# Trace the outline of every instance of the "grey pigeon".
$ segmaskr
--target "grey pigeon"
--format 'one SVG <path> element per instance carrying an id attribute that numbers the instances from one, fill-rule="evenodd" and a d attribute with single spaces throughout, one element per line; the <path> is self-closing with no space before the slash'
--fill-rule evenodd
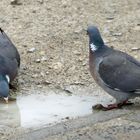
<path id="1" fill-rule="evenodd" d="M 0 97 L 3 97 L 6 101 L 7 102 L 8 102 L 9 88 L 9 84 L 13 81 L 16 76 L 18 72 L 18 69 L 20 65 L 20 56 L 15 46 L 14 45 L 2 29 L 0 27 Z"/>
<path id="2" fill-rule="evenodd" d="M 97 27 L 93 26 L 89 26 L 87 30 L 87 34 L 89 35 L 89 61 L 90 71 L 92 76 L 98 85 L 104 89 L 105 91 L 116 99 L 116 103 L 115 104 L 111 104 L 106 107 L 103 107 L 105 106 L 99 104 L 93 107 L 95 109 L 99 108 L 105 110 L 110 110 L 116 108 L 118 108 L 124 105 L 127 105 L 132 104 L 127 101 L 131 98 L 134 98 L 138 96 L 140 96 L 140 62 L 139 62 L 129 55 L 125 53 L 111 48 L 106 45 L 105 44 L 103 40 Z"/>

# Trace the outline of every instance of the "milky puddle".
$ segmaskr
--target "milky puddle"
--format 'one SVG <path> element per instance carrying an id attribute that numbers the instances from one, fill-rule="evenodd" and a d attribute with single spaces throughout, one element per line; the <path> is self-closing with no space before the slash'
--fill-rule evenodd
<path id="1" fill-rule="evenodd" d="M 93 105 L 100 102 L 99 97 L 93 96 L 83 96 L 71 95 L 73 96 L 63 95 L 53 94 L 49 95 L 39 94 L 32 94 L 30 95 L 24 95 L 17 97 L 17 101 L 13 102 L 12 102 L 7 105 L 3 103 L 0 103 L 0 122 L 2 125 L 6 125 L 14 127 L 35 128 L 46 126 L 49 126 L 58 123 L 62 121 L 65 121 L 69 119 L 72 119 L 90 114 L 92 113 L 92 105 Z M 105 98 L 104 101 L 102 100 L 103 103 L 106 99 Z"/>

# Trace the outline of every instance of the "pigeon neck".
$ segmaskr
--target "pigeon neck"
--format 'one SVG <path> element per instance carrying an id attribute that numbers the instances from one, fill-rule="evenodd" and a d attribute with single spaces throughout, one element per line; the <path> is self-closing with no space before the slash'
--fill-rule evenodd
<path id="1" fill-rule="evenodd" d="M 91 51 L 94 52 L 100 49 L 104 46 L 104 43 L 101 37 L 99 38 L 99 37 L 94 39 L 92 38 L 91 37 L 89 42 L 90 42 L 89 46 Z"/>
<path id="2" fill-rule="evenodd" d="M 97 44 L 97 45 L 94 43 L 90 43 L 89 46 L 89 48 L 91 52 L 95 52 L 102 49 L 104 45 L 105 44 Z"/>
<path id="3" fill-rule="evenodd" d="M 89 43 L 90 50 L 93 52 L 97 51 L 99 47 L 95 45 L 92 43 L 90 45 Z"/>

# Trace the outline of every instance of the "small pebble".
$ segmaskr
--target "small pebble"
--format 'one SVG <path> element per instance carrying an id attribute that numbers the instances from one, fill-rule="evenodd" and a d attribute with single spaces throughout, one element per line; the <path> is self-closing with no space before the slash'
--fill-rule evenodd
<path id="1" fill-rule="evenodd" d="M 67 117 L 69 116 L 65 117 L 66 120 L 67 118 L 67 120 L 71 118 Z"/>
<path id="2" fill-rule="evenodd" d="M 43 4 L 44 2 L 44 0 L 38 0 L 38 3 Z"/>
<path id="3" fill-rule="evenodd" d="M 46 80 L 44 81 L 43 82 L 44 85 L 48 85 L 52 83 Z"/>
<path id="4" fill-rule="evenodd" d="M 140 48 L 133 47 L 135 48 L 131 48 L 131 51 L 136 51 L 140 50 Z"/>
<path id="5" fill-rule="evenodd" d="M 112 16 L 105 18 L 108 20 L 113 20 L 114 18 L 115 17 L 110 17 Z"/>
<path id="6" fill-rule="evenodd" d="M 83 63 L 82 66 L 86 66 L 86 63 Z"/>
<path id="7" fill-rule="evenodd" d="M 22 46 L 26 48 L 27 46 L 28 45 L 24 45 Z"/>
<path id="8" fill-rule="evenodd" d="M 43 56 L 41 59 L 41 61 L 47 61 L 47 58 Z"/>
<path id="9" fill-rule="evenodd" d="M 34 48 L 29 49 L 28 51 L 26 52 L 31 53 L 35 52 L 36 49 Z"/>
<path id="10" fill-rule="evenodd" d="M 47 71 L 46 74 L 47 75 L 50 73 Z"/>
<path id="11" fill-rule="evenodd" d="M 111 35 L 116 36 L 122 36 L 122 33 L 114 33 Z"/>
<path id="12" fill-rule="evenodd" d="M 36 63 L 40 63 L 42 61 L 40 59 L 36 59 L 35 61 Z"/>
<path id="13" fill-rule="evenodd" d="M 34 78 L 37 78 L 38 76 L 38 74 L 35 74 L 30 77 Z"/>
<path id="14" fill-rule="evenodd" d="M 11 0 L 10 4 L 13 5 L 20 5 L 23 4 L 19 2 L 19 0 Z"/>

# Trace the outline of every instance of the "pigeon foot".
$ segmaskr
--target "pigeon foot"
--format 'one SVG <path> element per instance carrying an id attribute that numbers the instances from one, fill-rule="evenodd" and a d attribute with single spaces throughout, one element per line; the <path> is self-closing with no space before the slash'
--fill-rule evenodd
<path id="1" fill-rule="evenodd" d="M 133 103 L 132 102 L 124 101 L 123 103 L 115 104 L 117 103 L 111 104 L 110 104 L 106 107 L 101 104 L 97 104 L 94 106 L 92 106 L 92 109 L 95 110 L 99 110 L 106 111 L 114 109 L 118 109 L 122 107 L 123 106 L 133 105 Z"/>

